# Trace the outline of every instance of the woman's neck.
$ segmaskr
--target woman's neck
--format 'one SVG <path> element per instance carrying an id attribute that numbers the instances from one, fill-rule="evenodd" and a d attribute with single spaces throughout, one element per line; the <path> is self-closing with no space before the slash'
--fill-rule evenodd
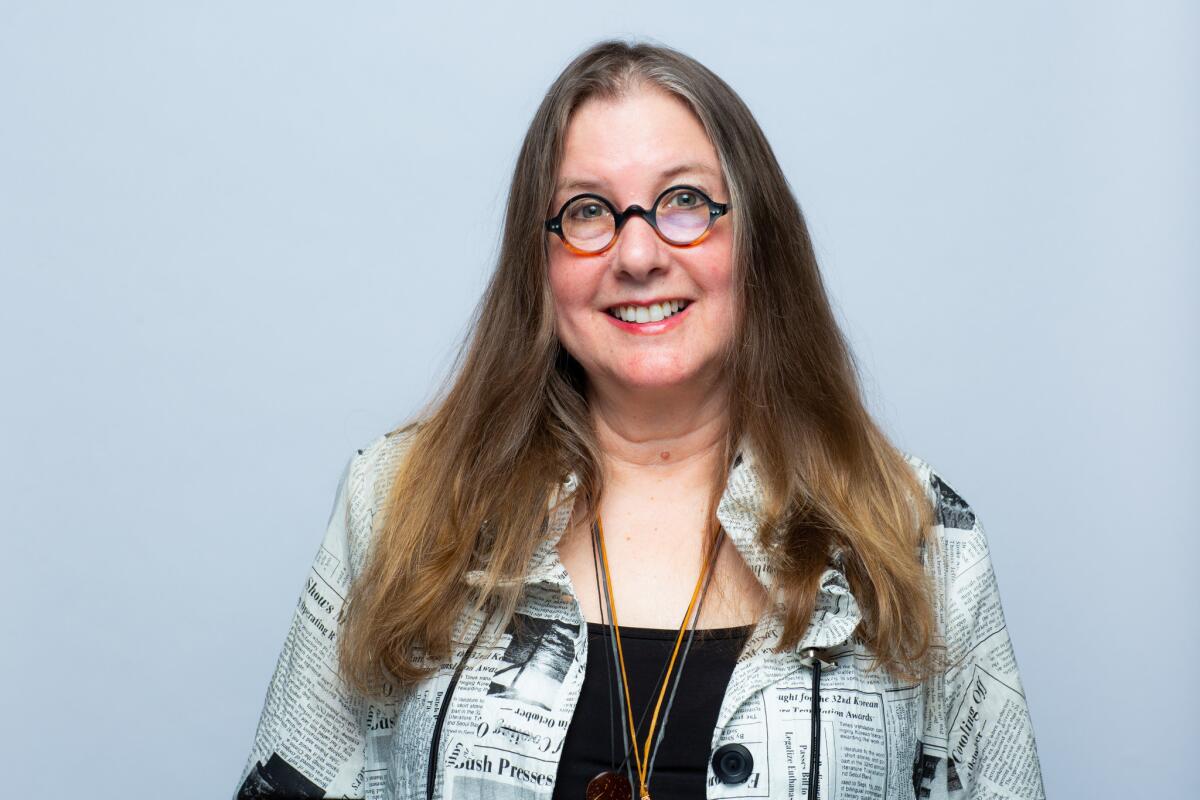
<path id="1" fill-rule="evenodd" d="M 646 481 L 660 482 L 667 479 L 675 484 L 705 488 L 710 485 L 717 462 L 721 457 L 728 424 L 727 392 L 715 390 L 689 395 L 683 392 L 670 396 L 656 398 L 656 403 L 629 393 L 596 392 L 589 396 L 594 429 L 603 459 L 606 482 L 613 486 L 646 485 Z"/>

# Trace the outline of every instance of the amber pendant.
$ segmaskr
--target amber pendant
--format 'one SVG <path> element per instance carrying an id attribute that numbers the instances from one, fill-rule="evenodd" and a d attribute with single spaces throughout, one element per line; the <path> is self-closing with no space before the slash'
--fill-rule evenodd
<path id="1" fill-rule="evenodd" d="M 633 790 L 625 773 L 609 770 L 605 770 L 594 777 L 587 783 L 585 795 L 586 800 L 633 800 Z"/>

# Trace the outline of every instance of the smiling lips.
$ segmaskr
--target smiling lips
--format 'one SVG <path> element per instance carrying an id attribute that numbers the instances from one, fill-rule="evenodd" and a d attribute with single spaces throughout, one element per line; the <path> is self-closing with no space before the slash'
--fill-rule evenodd
<path id="1" fill-rule="evenodd" d="M 689 300 L 676 299 L 656 302 L 648 305 L 618 305 L 605 310 L 609 315 L 626 323 L 642 324 L 662 321 L 680 312 L 691 304 Z"/>

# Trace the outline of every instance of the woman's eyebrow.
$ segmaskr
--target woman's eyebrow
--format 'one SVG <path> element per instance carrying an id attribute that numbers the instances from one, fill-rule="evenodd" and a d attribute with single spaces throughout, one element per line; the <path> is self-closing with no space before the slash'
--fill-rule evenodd
<path id="1" fill-rule="evenodd" d="M 657 179 L 660 183 L 669 181 L 683 174 L 689 173 L 696 174 L 703 174 L 715 178 L 717 174 L 710 166 L 696 162 L 691 162 L 678 165 L 667 169 L 660 173 Z M 596 191 L 606 188 L 606 182 L 582 178 L 567 179 L 558 185 L 555 192 L 564 192 L 570 190 Z"/>
<path id="2" fill-rule="evenodd" d="M 660 173 L 659 180 L 663 182 L 670 181 L 682 174 L 688 173 L 703 174 L 713 177 L 717 177 L 717 172 L 707 165 L 696 162 L 679 165 Z"/>

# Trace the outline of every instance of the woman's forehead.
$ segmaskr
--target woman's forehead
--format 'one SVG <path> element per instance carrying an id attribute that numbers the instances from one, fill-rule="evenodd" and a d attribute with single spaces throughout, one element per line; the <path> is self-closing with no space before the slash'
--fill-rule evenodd
<path id="1" fill-rule="evenodd" d="M 722 177 L 717 154 L 699 119 L 683 100 L 659 89 L 642 89 L 614 98 L 598 98 L 587 101 L 576 109 L 568 124 L 556 184 L 556 192 L 599 191 L 616 186 L 637 187 L 693 176 L 719 183 Z"/>
<path id="2" fill-rule="evenodd" d="M 657 184 L 666 184 L 692 177 L 704 178 L 711 182 L 719 182 L 722 177 L 719 169 L 702 162 L 689 161 L 665 168 L 657 173 L 651 172 L 645 176 Z M 564 193 L 601 192 L 611 188 L 611 182 L 603 177 L 571 177 L 560 172 L 562 175 L 555 191 Z"/>

